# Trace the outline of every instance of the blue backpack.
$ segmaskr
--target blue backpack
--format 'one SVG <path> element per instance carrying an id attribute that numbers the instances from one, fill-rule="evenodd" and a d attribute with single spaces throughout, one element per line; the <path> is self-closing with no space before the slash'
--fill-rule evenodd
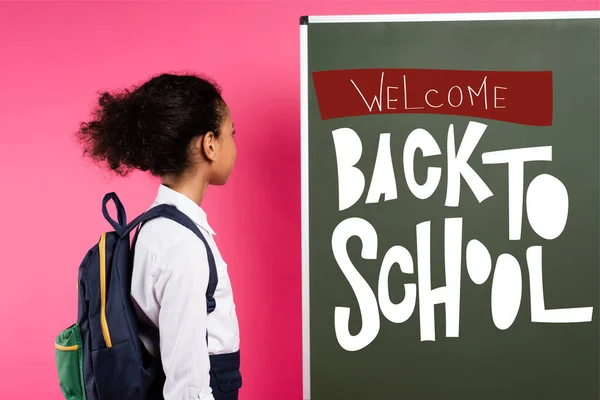
<path id="1" fill-rule="evenodd" d="M 196 224 L 178 209 L 170 205 L 157 205 L 127 224 L 125 209 L 115 193 L 109 193 L 103 198 L 102 213 L 115 230 L 101 234 L 100 241 L 89 250 L 79 267 L 78 280 L 78 311 L 77 322 L 61 332 L 55 340 L 56 360 L 60 389 L 67 400 L 139 400 L 162 399 L 162 386 L 164 379 L 160 357 L 152 357 L 145 349 L 138 336 L 139 321 L 130 296 L 130 289 L 133 266 L 133 252 L 139 230 L 143 224 L 154 218 L 163 217 L 173 220 L 194 232 L 202 241 L 206 247 L 209 265 L 209 282 L 206 293 L 208 314 L 214 311 L 216 305 L 213 297 L 217 284 L 216 264 L 211 249 Z M 107 204 L 111 199 L 117 208 L 117 221 L 113 220 L 107 210 Z M 131 243 L 129 234 L 137 228 Z"/>

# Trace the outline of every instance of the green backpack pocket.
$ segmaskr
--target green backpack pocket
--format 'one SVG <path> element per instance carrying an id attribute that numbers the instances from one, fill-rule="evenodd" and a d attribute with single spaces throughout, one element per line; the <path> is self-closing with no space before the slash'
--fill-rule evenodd
<path id="1" fill-rule="evenodd" d="M 86 400 L 83 371 L 82 341 L 78 324 L 74 324 L 60 333 L 57 338 L 55 343 L 56 355 L 56 362 L 60 387 L 63 394 L 67 400 Z"/>

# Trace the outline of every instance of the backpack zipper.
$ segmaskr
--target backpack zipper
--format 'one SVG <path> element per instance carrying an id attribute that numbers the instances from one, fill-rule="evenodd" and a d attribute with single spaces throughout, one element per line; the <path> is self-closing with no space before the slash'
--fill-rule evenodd
<path id="1" fill-rule="evenodd" d="M 100 284 L 101 308 L 100 312 L 102 333 L 107 347 L 109 348 L 112 347 L 112 343 L 108 326 L 106 318 L 106 233 L 103 233 L 100 240 L 99 245 L 100 271 Z"/>
<path id="2" fill-rule="evenodd" d="M 63 346 L 56 343 L 55 342 L 55 347 L 57 350 L 64 351 L 74 351 L 78 350 L 78 346 L 77 344 L 70 346 Z"/>

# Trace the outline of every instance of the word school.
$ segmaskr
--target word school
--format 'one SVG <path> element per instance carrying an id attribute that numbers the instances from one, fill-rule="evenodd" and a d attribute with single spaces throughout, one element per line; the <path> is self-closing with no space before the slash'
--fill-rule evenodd
<path id="1" fill-rule="evenodd" d="M 356 296 L 362 322 L 361 330 L 354 336 L 349 331 L 350 307 L 337 306 L 334 312 L 334 324 L 336 337 L 341 347 L 348 351 L 357 351 L 367 346 L 377 337 L 380 327 L 379 311 L 392 323 L 403 323 L 411 317 L 415 309 L 418 293 L 421 341 L 435 341 L 434 305 L 445 304 L 446 337 L 459 337 L 461 270 L 463 251 L 462 218 L 445 218 L 444 258 L 446 286 L 433 289 L 431 285 L 430 241 L 431 221 L 420 222 L 416 227 L 417 249 L 417 283 L 404 283 L 405 297 L 399 304 L 392 303 L 389 293 L 389 273 L 396 263 L 403 274 L 415 274 L 415 264 L 409 250 L 399 245 L 391 247 L 383 257 L 379 276 L 377 296 L 347 254 L 347 241 L 356 235 L 362 242 L 361 258 L 375 260 L 378 253 L 378 236 L 374 227 L 361 217 L 350 217 L 340 222 L 332 233 L 332 251 L 338 265 Z M 552 175 L 542 174 L 535 177 L 528 187 L 524 188 L 524 170 L 526 161 L 552 161 L 552 146 L 542 146 L 489 152 L 482 155 L 483 164 L 507 164 L 508 172 L 509 240 L 520 240 L 524 197 L 528 220 L 533 230 L 541 237 L 548 240 L 556 239 L 565 229 L 569 207 L 568 192 L 563 183 Z M 467 162 L 487 127 L 483 123 L 469 122 L 461 143 L 456 150 L 453 124 L 449 126 L 447 142 L 447 181 L 445 206 L 456 208 L 459 204 L 461 177 L 480 203 L 494 194 Z M 493 322 L 498 329 L 506 330 L 513 324 L 520 309 L 523 285 L 520 264 L 512 254 L 501 254 L 496 261 L 492 279 L 491 308 Z M 365 188 L 365 176 L 356 166 L 362 155 L 362 143 L 357 133 L 348 127 L 332 131 L 336 158 L 338 179 L 339 211 L 350 209 L 361 197 Z M 526 251 L 530 293 L 531 321 L 539 323 L 579 323 L 592 321 L 593 307 L 546 309 L 544 299 L 541 246 L 531 246 Z M 414 174 L 414 160 L 417 149 L 426 158 L 442 154 L 438 144 L 429 132 L 420 128 L 412 131 L 406 139 L 403 156 L 404 176 L 412 195 L 419 199 L 427 199 L 437 190 L 441 177 L 441 167 L 428 167 L 425 183 L 417 183 Z M 381 133 L 372 177 L 365 203 L 378 203 L 383 195 L 385 202 L 398 198 L 390 146 L 390 133 Z M 476 284 L 481 285 L 487 281 L 492 271 L 492 258 L 485 245 L 474 238 L 466 244 L 466 263 L 468 276 Z"/>

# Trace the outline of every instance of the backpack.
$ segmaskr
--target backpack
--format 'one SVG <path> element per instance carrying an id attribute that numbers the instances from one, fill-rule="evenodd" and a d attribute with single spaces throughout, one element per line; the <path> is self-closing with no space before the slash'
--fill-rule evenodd
<path id="1" fill-rule="evenodd" d="M 206 293 L 208 314 L 215 310 L 216 304 L 213 296 L 217 285 L 217 275 L 214 257 L 206 240 L 195 223 L 174 206 L 164 204 L 153 207 L 127 224 L 125 209 L 115 193 L 107 193 L 102 202 L 102 214 L 115 230 L 102 234 L 98 242 L 88 251 L 80 265 L 78 273 L 78 307 L 77 322 L 64 330 L 57 336 L 55 346 L 59 385 L 64 396 L 69 400 L 147 400 L 154 396 L 161 400 L 164 375 L 159 356 L 151 357 L 138 337 L 138 319 L 130 294 L 130 289 L 133 266 L 133 252 L 141 225 L 157 217 L 166 217 L 193 231 L 202 241 L 206 247 L 209 265 L 209 281 Z M 117 208 L 117 221 L 113 220 L 107 210 L 107 203 L 112 200 Z M 129 233 L 138 228 L 131 243 Z"/>

